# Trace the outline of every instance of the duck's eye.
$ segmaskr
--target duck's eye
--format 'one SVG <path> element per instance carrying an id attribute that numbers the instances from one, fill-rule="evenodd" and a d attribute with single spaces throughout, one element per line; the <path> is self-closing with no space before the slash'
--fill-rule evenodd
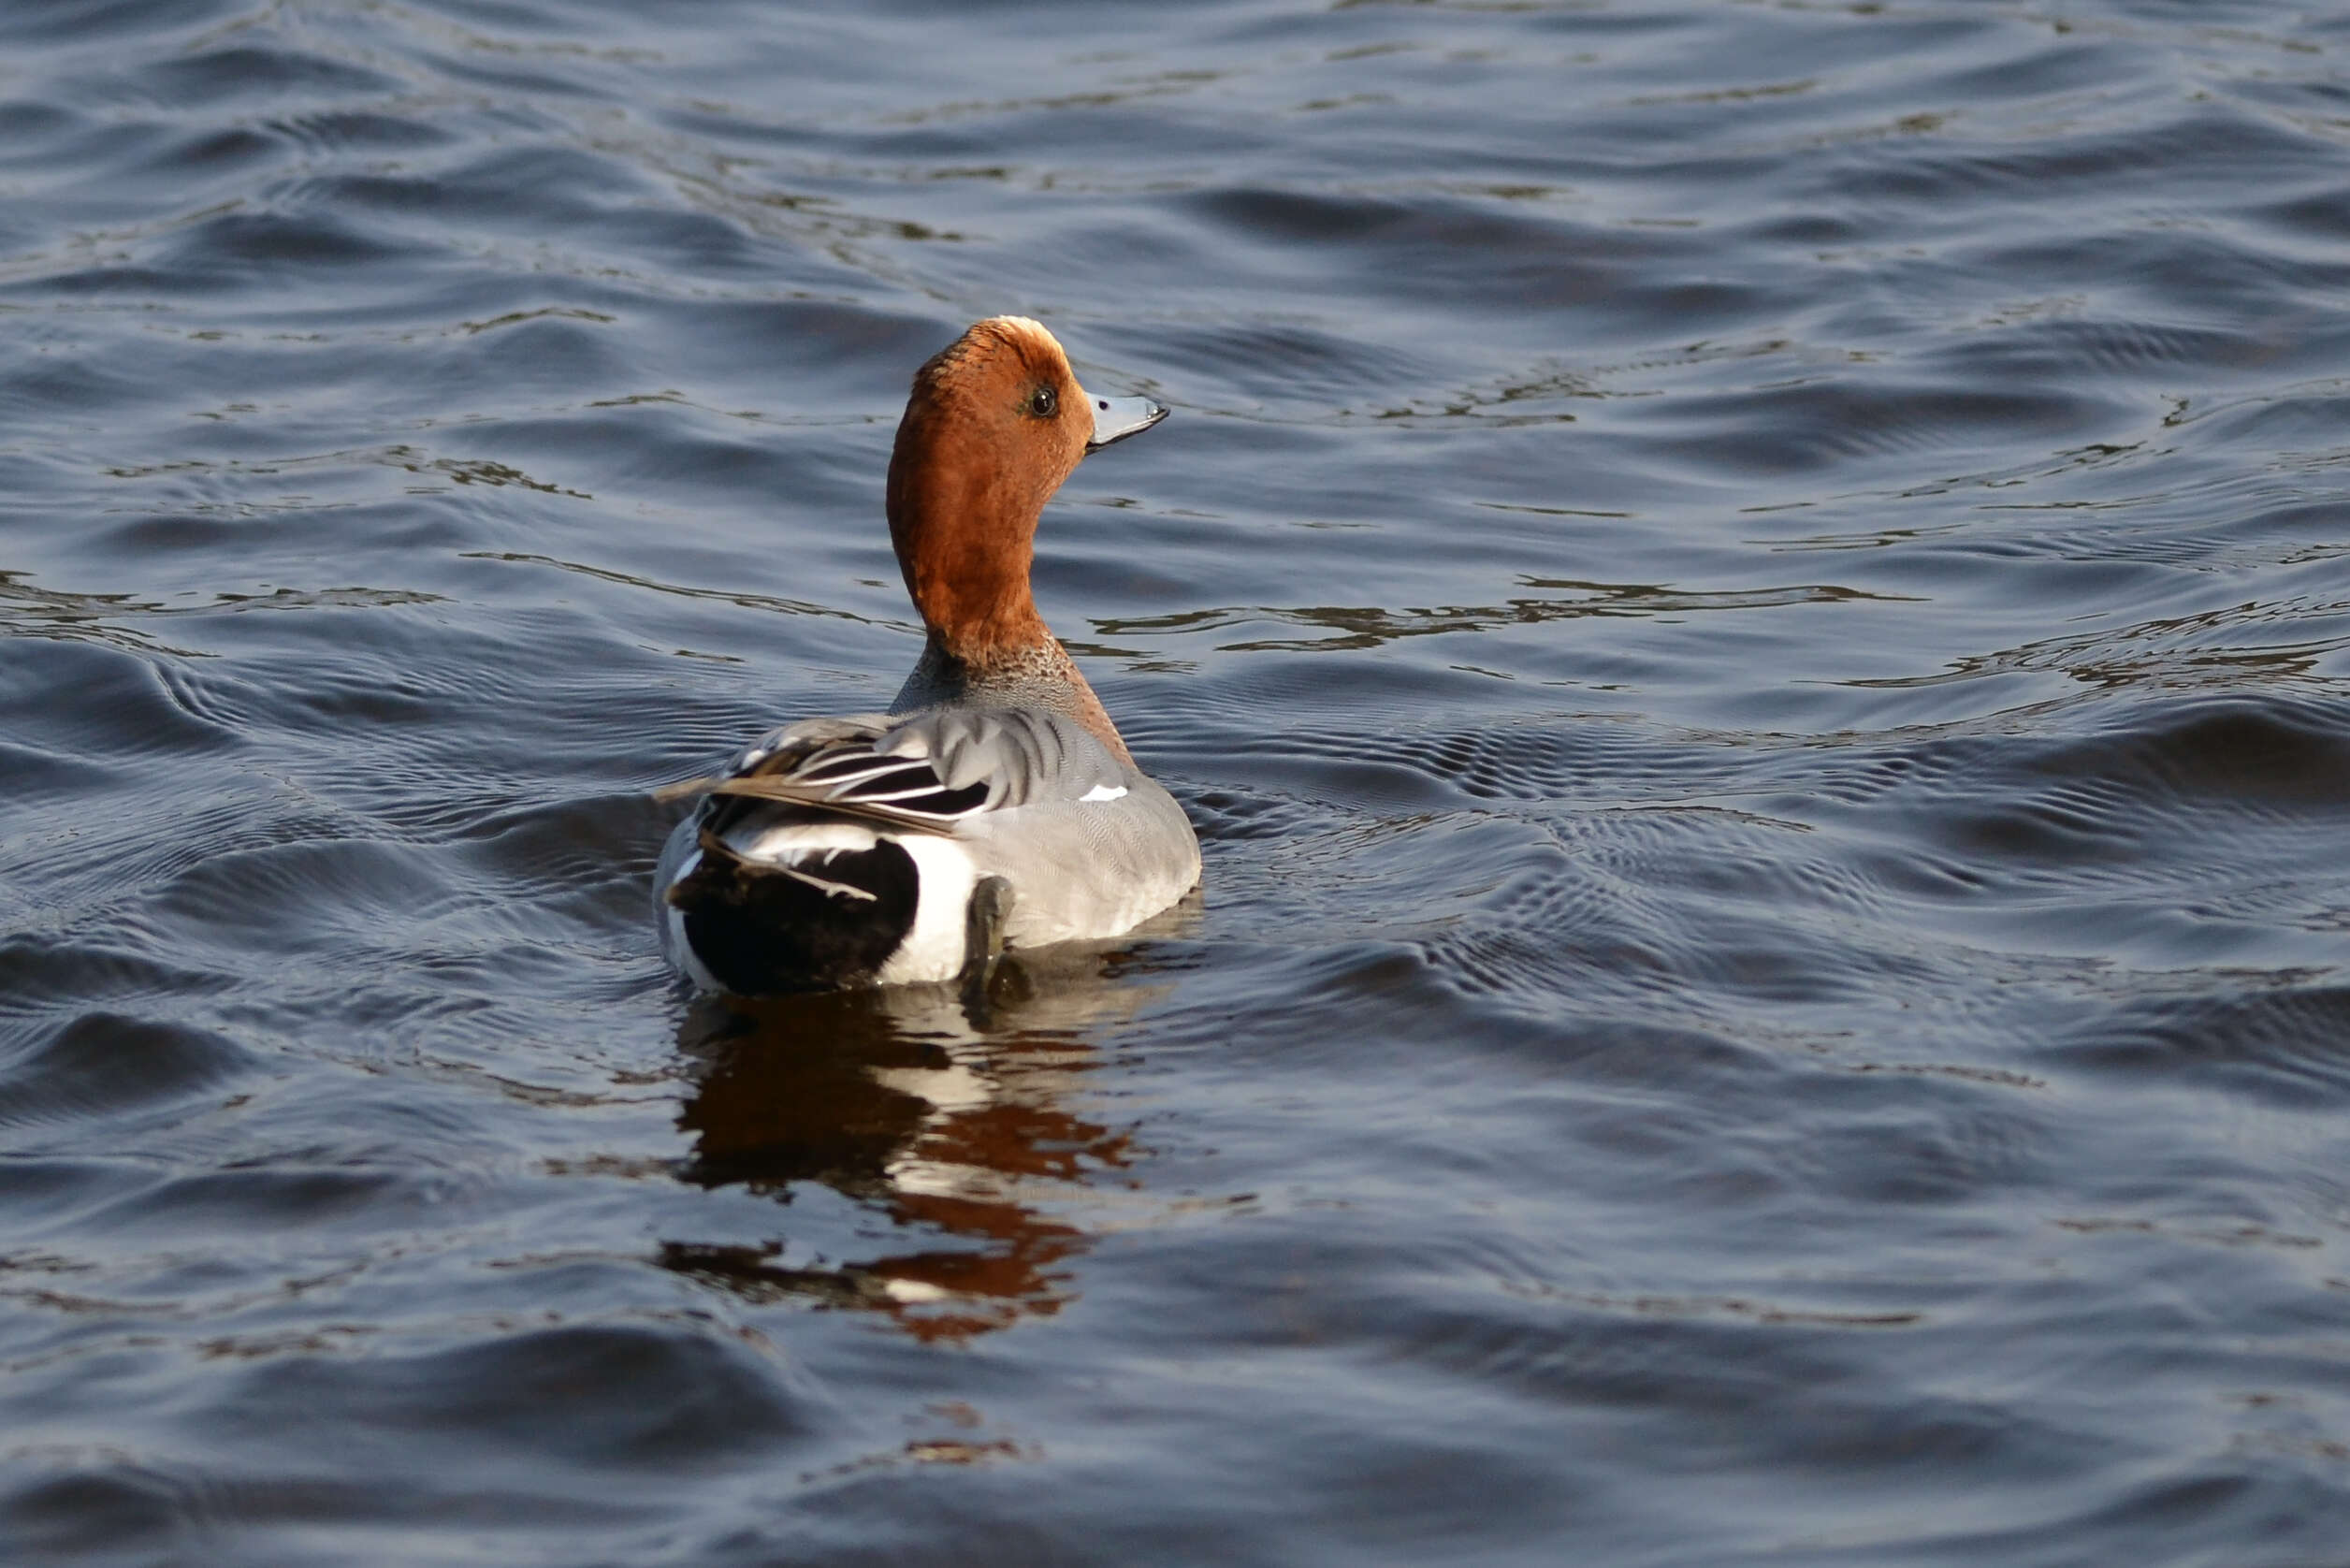
<path id="1" fill-rule="evenodd" d="M 1052 418 L 1057 414 L 1057 393 L 1051 385 L 1039 386 L 1033 391 L 1027 402 L 1027 413 L 1041 418 Z"/>

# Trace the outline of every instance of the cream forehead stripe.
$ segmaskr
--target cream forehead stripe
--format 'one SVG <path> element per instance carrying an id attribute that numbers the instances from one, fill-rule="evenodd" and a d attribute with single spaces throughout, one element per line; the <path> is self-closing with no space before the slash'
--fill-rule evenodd
<path id="1" fill-rule="evenodd" d="M 978 325 L 996 327 L 1004 338 L 1014 341 L 1024 340 L 1029 349 L 1045 352 L 1066 365 L 1066 352 L 1052 332 L 1036 320 L 1023 316 L 999 316 Z"/>
<path id="2" fill-rule="evenodd" d="M 1007 315 L 989 319 L 994 324 L 1031 335 L 1052 346 L 1056 350 L 1060 349 L 1057 340 L 1043 325 L 1033 318 L 1014 315 Z"/>

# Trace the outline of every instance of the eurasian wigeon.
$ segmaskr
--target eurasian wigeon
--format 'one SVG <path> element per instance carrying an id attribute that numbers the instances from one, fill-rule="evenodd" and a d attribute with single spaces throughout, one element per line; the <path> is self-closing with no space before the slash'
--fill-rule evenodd
<path id="1" fill-rule="evenodd" d="M 706 796 L 669 839 L 655 879 L 665 951 L 702 988 L 745 995 L 954 979 L 1005 949 L 1117 936 L 1179 900 L 1197 880 L 1201 864 L 1196 836 L 1177 802 L 1139 769 L 1096 695 L 1037 613 L 1029 586 L 1034 537 L 1043 505 L 1087 453 L 1155 425 L 1168 412 L 1147 399 L 1094 398 L 1081 388 L 1053 335 L 1026 317 L 980 320 L 916 372 L 888 472 L 886 506 L 893 547 L 928 636 L 921 659 L 887 713 L 803 719 L 758 739 L 721 773 L 662 791 Z"/>

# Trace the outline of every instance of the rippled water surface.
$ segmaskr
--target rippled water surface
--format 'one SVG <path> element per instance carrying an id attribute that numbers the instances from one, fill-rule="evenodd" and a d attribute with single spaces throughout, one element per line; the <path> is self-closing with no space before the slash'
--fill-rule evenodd
<path id="1" fill-rule="evenodd" d="M 2170 0 L 801 6 L 609 0 L 20 0 L 0 18 L 0 1558 L 67 1564 L 2318 1564 L 2350 1560 L 2350 24 L 2336 7 Z M 1008 310 L 1047 320 L 1096 389 L 1154 395 L 1175 418 L 1080 470 L 1044 522 L 1038 597 L 1205 843 L 1203 894 L 1127 942 L 1013 964 L 985 997 L 908 991 L 724 1011 L 683 995 L 654 949 L 647 881 L 669 813 L 648 797 L 777 719 L 885 704 L 920 646 L 880 524 L 880 479 L 908 373 L 967 320 Z"/>

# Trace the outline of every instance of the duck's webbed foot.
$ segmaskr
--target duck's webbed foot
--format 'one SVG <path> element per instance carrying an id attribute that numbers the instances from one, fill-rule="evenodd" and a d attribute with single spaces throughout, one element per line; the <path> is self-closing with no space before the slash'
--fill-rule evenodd
<path id="1" fill-rule="evenodd" d="M 991 876 L 980 878 L 975 884 L 965 912 L 965 957 L 959 980 L 966 999 L 983 997 L 990 974 L 1004 951 L 1004 933 L 1013 898 L 1009 882 L 1001 877 Z"/>

